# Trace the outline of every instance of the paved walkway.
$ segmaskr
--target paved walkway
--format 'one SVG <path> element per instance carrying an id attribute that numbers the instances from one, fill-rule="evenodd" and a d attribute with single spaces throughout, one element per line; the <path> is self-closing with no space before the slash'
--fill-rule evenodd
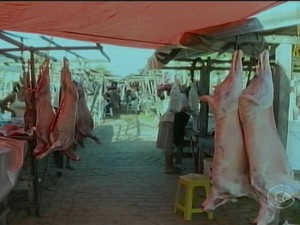
<path id="1" fill-rule="evenodd" d="M 79 148 L 77 152 L 81 157 L 81 162 L 71 162 L 75 170 L 65 170 L 62 177 L 52 176 L 49 182 L 49 188 L 42 192 L 42 202 L 41 217 L 29 216 L 26 210 L 17 210 L 13 209 L 10 218 L 10 225 L 186 225 L 251 225 L 251 220 L 255 218 L 258 208 L 257 204 L 248 199 L 243 199 L 236 203 L 229 203 L 215 210 L 215 220 L 208 220 L 205 214 L 196 214 L 191 221 L 184 221 L 181 213 L 174 215 L 173 210 L 174 198 L 176 190 L 178 175 L 168 175 L 163 173 L 163 155 L 161 151 L 155 148 L 155 141 L 157 129 L 154 123 L 149 120 L 139 120 L 137 115 L 125 115 L 118 119 L 108 119 L 95 130 L 103 141 L 103 145 L 98 145 L 89 140 L 85 141 L 86 149 Z M 184 174 L 193 172 L 192 158 L 184 158 L 182 166 Z M 285 217 L 290 218 L 298 214 L 299 205 L 295 204 L 285 212 Z M 297 221 L 290 220 L 291 223 L 300 223 L 299 215 Z"/>

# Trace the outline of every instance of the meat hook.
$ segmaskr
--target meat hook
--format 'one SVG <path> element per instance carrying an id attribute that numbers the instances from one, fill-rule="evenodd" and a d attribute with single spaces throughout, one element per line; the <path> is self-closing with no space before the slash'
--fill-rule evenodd
<path id="1" fill-rule="evenodd" d="M 238 50 L 239 48 L 239 35 L 236 36 L 236 40 L 235 49 L 233 50 Z"/>

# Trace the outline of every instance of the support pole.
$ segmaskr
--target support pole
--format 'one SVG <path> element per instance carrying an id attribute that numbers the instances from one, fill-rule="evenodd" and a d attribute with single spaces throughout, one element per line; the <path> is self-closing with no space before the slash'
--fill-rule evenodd
<path id="1" fill-rule="evenodd" d="M 34 193 L 29 193 L 29 197 L 31 198 L 32 203 L 31 203 L 35 209 L 35 212 L 36 216 L 40 216 L 40 210 L 39 212 L 40 206 L 40 195 L 38 177 L 38 169 L 37 160 L 34 159 L 33 152 L 32 152 L 36 145 L 36 137 L 34 136 L 32 140 L 29 143 L 29 150 L 31 169 L 31 174 L 33 178 L 33 188 L 32 192 Z M 30 51 L 30 67 L 31 71 L 30 75 L 31 77 L 31 86 L 32 90 L 34 90 L 36 86 L 35 68 L 34 61 L 34 51 Z M 33 119 L 32 119 L 34 127 L 36 124 L 36 113 L 35 96 L 35 92 L 33 91 L 31 95 L 31 102 L 32 106 L 31 108 L 33 111 L 31 115 L 32 115 Z"/>
<path id="2" fill-rule="evenodd" d="M 199 119 L 199 137 L 201 138 L 206 136 L 207 134 L 208 124 L 208 120 L 209 108 L 207 103 L 205 102 L 200 102 L 201 108 L 200 106 Z M 209 95 L 210 79 L 210 73 L 208 65 L 201 67 L 200 85 L 199 89 L 200 89 L 199 97 L 203 95 Z"/>
<path id="3" fill-rule="evenodd" d="M 208 104 L 205 102 L 201 102 L 200 113 L 199 111 L 198 121 L 199 133 L 198 137 L 199 139 L 203 139 L 207 137 L 209 110 Z M 206 95 L 210 94 L 209 93 L 210 83 L 210 70 L 209 63 L 208 65 L 204 65 L 201 69 L 200 82 L 200 91 L 199 96 Z M 197 164 L 197 168 L 196 168 L 198 173 L 203 173 L 204 169 L 204 166 L 203 162 L 205 155 L 204 151 L 201 146 L 197 146 L 198 150 L 197 159 L 198 163 Z M 199 145 L 199 141 L 197 141 L 198 143 Z"/>

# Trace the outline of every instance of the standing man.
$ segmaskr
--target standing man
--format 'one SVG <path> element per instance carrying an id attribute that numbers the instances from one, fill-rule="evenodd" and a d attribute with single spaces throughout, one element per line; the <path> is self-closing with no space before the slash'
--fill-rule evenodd
<path id="1" fill-rule="evenodd" d="M 184 129 L 186 125 L 189 120 L 190 115 L 186 113 L 191 111 L 188 102 L 188 101 L 184 86 L 180 86 L 175 83 L 172 88 L 170 94 L 170 100 L 168 108 L 166 112 L 160 118 L 158 134 L 157 138 L 156 147 L 165 150 L 165 168 L 164 172 L 168 174 L 180 174 L 180 168 L 174 166 L 174 151 L 176 147 L 178 151 L 182 151 L 184 138 Z"/>

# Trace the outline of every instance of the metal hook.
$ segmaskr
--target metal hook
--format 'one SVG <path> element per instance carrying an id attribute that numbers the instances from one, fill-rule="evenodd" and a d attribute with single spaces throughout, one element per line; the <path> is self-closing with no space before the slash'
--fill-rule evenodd
<path id="1" fill-rule="evenodd" d="M 255 57 L 255 47 L 256 47 L 255 43 L 252 43 L 252 52 L 251 50 L 252 57 Z"/>
<path id="2" fill-rule="evenodd" d="M 264 49 L 264 43 L 265 45 L 264 41 L 264 37 L 262 37 L 262 42 L 261 51 L 265 50 Z"/>
<path id="3" fill-rule="evenodd" d="M 235 49 L 233 50 L 238 50 L 239 46 L 239 36 L 237 34 L 236 39 Z"/>

